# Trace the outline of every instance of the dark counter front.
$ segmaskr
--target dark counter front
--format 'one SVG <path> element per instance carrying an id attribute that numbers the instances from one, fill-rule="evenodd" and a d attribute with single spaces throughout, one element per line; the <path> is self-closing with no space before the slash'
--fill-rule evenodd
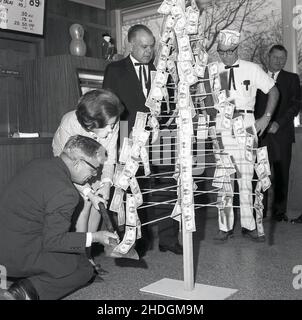
<path id="1" fill-rule="evenodd" d="M 25 164 L 34 159 L 39 158 L 48 158 L 52 156 L 52 147 L 51 149 L 52 137 L 42 138 L 5 138 L 1 137 L 0 140 L 0 193 L 5 186 L 10 180 Z"/>
<path id="2" fill-rule="evenodd" d="M 297 213 L 302 214 L 302 191 L 301 193 L 302 187 L 302 127 L 296 127 L 295 130 L 295 137 L 296 141 L 293 145 L 292 150 L 292 160 L 290 170 L 289 188 L 288 193 L 288 214 L 295 217 Z"/>

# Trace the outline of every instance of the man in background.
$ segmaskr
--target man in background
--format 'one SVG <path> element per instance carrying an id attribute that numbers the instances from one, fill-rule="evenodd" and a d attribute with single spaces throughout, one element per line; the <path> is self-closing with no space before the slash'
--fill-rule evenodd
<path id="1" fill-rule="evenodd" d="M 287 208 L 288 187 L 289 179 L 289 171 L 292 154 L 292 145 L 295 141 L 294 122 L 294 118 L 299 113 L 300 107 L 301 92 L 299 78 L 297 74 L 283 70 L 287 60 L 287 51 L 285 47 L 281 45 L 275 45 L 269 50 L 268 57 L 268 74 L 275 82 L 280 94 L 277 106 L 273 114 L 267 129 L 259 142 L 260 146 L 267 146 L 268 150 L 270 164 L 273 172 L 273 179 L 272 179 L 274 198 L 272 210 L 272 217 L 277 221 L 289 221 L 286 214 Z M 264 107 L 267 102 L 268 96 L 258 91 L 255 112 L 256 119 L 263 117 Z M 264 205 L 264 216 L 267 216 L 268 198 L 268 192 L 265 192 L 263 201 Z"/>

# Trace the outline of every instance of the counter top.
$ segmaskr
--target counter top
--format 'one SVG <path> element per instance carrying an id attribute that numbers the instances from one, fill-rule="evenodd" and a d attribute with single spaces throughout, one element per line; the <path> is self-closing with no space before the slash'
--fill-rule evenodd
<path id="1" fill-rule="evenodd" d="M 0 145 L 15 145 L 34 144 L 51 144 L 52 140 L 52 137 L 48 137 L 30 138 L 18 138 L 4 137 L 0 137 Z"/>

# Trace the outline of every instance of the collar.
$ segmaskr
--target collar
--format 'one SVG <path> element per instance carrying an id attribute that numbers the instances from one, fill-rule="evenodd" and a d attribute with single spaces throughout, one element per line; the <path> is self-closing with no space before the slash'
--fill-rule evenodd
<path id="1" fill-rule="evenodd" d="M 280 70 L 276 72 L 274 72 L 274 80 L 276 80 L 281 70 Z M 271 78 L 273 73 L 273 71 L 272 73 L 269 69 L 268 72 L 268 74 Z"/>
<path id="2" fill-rule="evenodd" d="M 240 65 L 240 59 L 237 59 L 232 65 L 232 66 L 236 65 Z M 224 64 L 224 66 L 228 66 L 226 65 Z M 231 66 L 230 65 L 230 67 L 231 67 Z"/>
<path id="3" fill-rule="evenodd" d="M 141 63 L 137 60 L 130 54 L 129 56 L 132 63 L 134 67 L 136 67 L 135 64 L 136 63 Z M 144 65 L 147 67 L 148 65 L 149 64 Z"/>

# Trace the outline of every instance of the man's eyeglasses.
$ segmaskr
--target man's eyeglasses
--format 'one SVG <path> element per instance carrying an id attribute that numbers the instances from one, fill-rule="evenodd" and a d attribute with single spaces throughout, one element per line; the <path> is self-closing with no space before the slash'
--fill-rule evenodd
<path id="1" fill-rule="evenodd" d="M 221 55 L 232 55 L 235 51 L 236 49 L 237 51 L 238 46 L 233 49 L 231 49 L 225 50 L 217 49 L 217 52 Z"/>
<path id="2" fill-rule="evenodd" d="M 92 164 L 84 159 L 80 159 L 87 164 L 89 166 L 96 172 L 97 172 L 102 168 L 102 164 L 97 167 L 96 167 Z"/>

